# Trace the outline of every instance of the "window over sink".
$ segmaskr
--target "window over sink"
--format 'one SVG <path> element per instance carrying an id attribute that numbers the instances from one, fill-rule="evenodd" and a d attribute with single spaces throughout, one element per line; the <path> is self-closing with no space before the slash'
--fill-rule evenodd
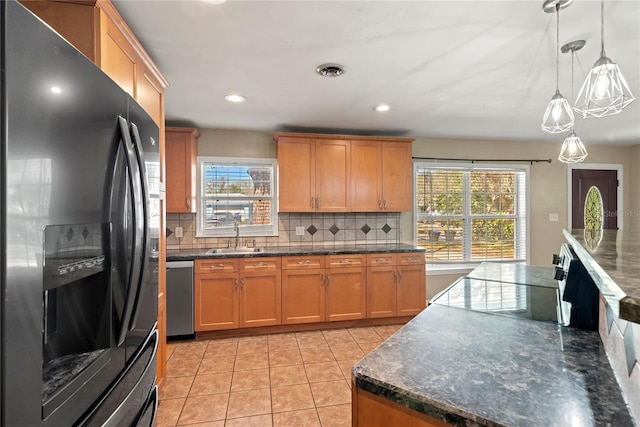
<path id="1" fill-rule="evenodd" d="M 426 263 L 433 270 L 449 270 L 474 267 L 483 261 L 506 262 L 527 262 L 528 208 L 528 166 L 516 165 L 467 165 L 414 162 L 415 214 L 414 224 L 416 245 L 425 249 Z"/>
<path id="2" fill-rule="evenodd" d="M 198 157 L 198 183 L 199 205 L 197 212 L 197 236 L 228 237 L 235 236 L 237 226 L 241 236 L 270 236 L 277 235 L 276 189 L 275 180 L 276 159 L 260 159 L 205 157 Z"/>

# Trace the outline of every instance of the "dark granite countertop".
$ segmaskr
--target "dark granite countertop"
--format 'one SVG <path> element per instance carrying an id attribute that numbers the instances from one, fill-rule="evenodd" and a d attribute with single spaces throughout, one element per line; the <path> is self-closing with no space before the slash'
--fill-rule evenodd
<path id="1" fill-rule="evenodd" d="M 568 328 L 551 323 L 497 315 L 438 305 L 431 305 L 352 368 L 356 387 L 378 395 L 432 417 L 459 426 L 630 426 L 634 425 L 597 332 Z"/>
<path id="2" fill-rule="evenodd" d="M 418 252 L 424 252 L 425 249 L 405 244 L 366 244 L 364 245 L 327 245 L 275 247 L 264 247 L 263 252 L 238 253 L 212 254 L 207 254 L 208 249 L 178 250 L 167 250 L 166 257 L 167 261 L 181 261 L 212 258 L 230 258 L 253 257 L 292 256 L 319 255 L 327 255 L 381 253 L 395 253 Z"/>
<path id="3" fill-rule="evenodd" d="M 483 262 L 471 272 L 467 276 L 468 278 L 502 282 L 524 285 L 529 285 L 558 288 L 558 282 L 553 278 L 554 274 L 554 269 L 550 267 L 535 267 L 518 264 L 514 264 L 490 262 Z"/>
<path id="4" fill-rule="evenodd" d="M 612 310 L 622 319 L 640 324 L 640 264 L 638 260 L 640 256 L 640 232 L 632 232 L 621 230 L 602 230 L 602 235 L 594 234 L 584 230 L 564 230 L 563 234 L 582 262 Z"/>

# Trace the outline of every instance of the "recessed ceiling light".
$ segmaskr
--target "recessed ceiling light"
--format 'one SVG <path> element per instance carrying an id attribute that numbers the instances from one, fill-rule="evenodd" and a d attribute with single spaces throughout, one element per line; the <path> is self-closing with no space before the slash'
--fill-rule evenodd
<path id="1" fill-rule="evenodd" d="M 373 109 L 378 112 L 385 112 L 390 110 L 390 106 L 386 104 L 378 104 L 380 105 L 376 105 Z"/>
<path id="2" fill-rule="evenodd" d="M 224 98 L 226 101 L 234 103 L 241 103 L 246 101 L 246 98 L 243 96 L 236 94 L 229 94 L 224 97 Z"/>
<path id="3" fill-rule="evenodd" d="M 325 77 L 337 77 L 345 73 L 345 67 L 339 64 L 335 63 L 325 63 L 327 64 L 322 64 L 317 67 L 316 70 L 317 73 Z"/>
<path id="4" fill-rule="evenodd" d="M 59 94 L 63 91 L 62 90 L 61 88 L 57 86 L 54 86 L 50 88 L 51 92 L 55 94 Z"/>

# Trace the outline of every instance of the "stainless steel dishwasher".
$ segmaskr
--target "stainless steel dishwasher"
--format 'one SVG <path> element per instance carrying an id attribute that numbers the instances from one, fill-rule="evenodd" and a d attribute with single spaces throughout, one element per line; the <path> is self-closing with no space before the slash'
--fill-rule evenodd
<path id="1" fill-rule="evenodd" d="M 166 275 L 167 335 L 169 337 L 194 338 L 194 333 L 194 261 L 171 261 L 166 263 Z"/>

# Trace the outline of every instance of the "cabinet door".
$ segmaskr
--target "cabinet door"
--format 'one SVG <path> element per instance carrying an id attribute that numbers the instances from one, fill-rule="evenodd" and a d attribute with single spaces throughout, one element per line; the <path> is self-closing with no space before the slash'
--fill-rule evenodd
<path id="1" fill-rule="evenodd" d="M 350 140 L 327 140 L 321 139 L 316 141 L 315 152 L 315 170 L 316 174 L 315 183 L 316 211 L 321 212 L 347 212 L 350 207 Z"/>
<path id="2" fill-rule="evenodd" d="M 302 269 L 298 270 L 283 270 L 282 275 L 282 324 L 291 324 L 321 322 L 325 321 L 325 288 L 323 285 L 325 270 L 323 269 Z"/>
<path id="3" fill-rule="evenodd" d="M 137 101 L 152 118 L 159 127 L 163 120 L 160 118 L 164 117 L 164 111 L 163 107 L 164 103 L 164 89 L 162 85 L 152 74 L 148 66 L 142 64 L 139 68 L 139 73 L 137 79 L 137 87 L 136 91 L 137 95 Z"/>
<path id="4" fill-rule="evenodd" d="M 383 142 L 382 147 L 382 188 L 383 210 L 395 212 L 411 211 L 412 207 L 412 145 L 407 143 L 397 142 Z"/>
<path id="5" fill-rule="evenodd" d="M 195 274 L 194 303 L 195 307 L 195 331 L 202 331 L 239 328 L 238 301 L 238 295 L 239 281 L 237 277 L 237 273 L 231 272 L 226 273 L 208 274 Z"/>
<path id="6" fill-rule="evenodd" d="M 398 266 L 397 269 L 397 316 L 411 316 L 420 313 L 426 306 L 426 290 L 425 269 L 424 264 L 420 265 L 414 265 Z"/>
<path id="7" fill-rule="evenodd" d="M 198 131 L 190 128 L 166 128 L 165 135 L 166 170 L 166 208 L 168 213 L 196 213 L 196 160 Z"/>
<path id="8" fill-rule="evenodd" d="M 367 268 L 367 317 L 371 318 L 392 317 L 396 316 L 396 286 L 395 271 L 393 266 L 376 266 Z"/>
<path id="9" fill-rule="evenodd" d="M 350 177 L 351 187 L 351 212 L 375 212 L 380 210 L 381 186 L 381 142 L 377 141 L 369 141 L 353 140 L 351 143 L 351 173 Z"/>
<path id="10" fill-rule="evenodd" d="M 135 50 L 116 25 L 105 13 L 100 13 L 100 68 L 116 82 L 121 87 L 134 98 L 136 98 L 136 82 L 138 59 Z"/>
<path id="11" fill-rule="evenodd" d="M 241 259 L 240 296 L 240 327 L 272 326 L 281 324 L 281 274 L 279 258 Z"/>
<path id="12" fill-rule="evenodd" d="M 292 137 L 281 137 L 277 143 L 278 179 L 279 190 L 278 194 L 279 200 L 278 208 L 279 212 L 313 212 L 315 208 L 315 141 L 312 139 Z"/>
<path id="13" fill-rule="evenodd" d="M 328 274 L 326 282 L 326 303 L 327 314 L 326 319 L 329 321 L 334 321 L 358 319 L 362 319 L 366 317 L 366 269 L 359 267 L 352 267 L 350 268 L 343 268 L 327 269 Z"/>

